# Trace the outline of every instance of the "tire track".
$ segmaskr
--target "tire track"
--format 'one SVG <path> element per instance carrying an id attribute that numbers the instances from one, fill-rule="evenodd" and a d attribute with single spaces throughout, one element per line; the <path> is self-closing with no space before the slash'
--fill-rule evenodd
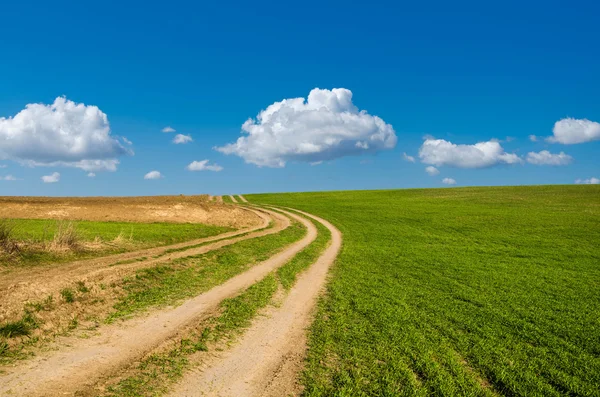
<path id="1" fill-rule="evenodd" d="M 270 310 L 265 317 L 259 318 L 244 335 L 236 346 L 216 358 L 202 371 L 189 371 L 168 396 L 281 396 L 296 395 L 301 391 L 297 379 L 302 368 L 306 350 L 307 329 L 312 321 L 312 315 L 319 295 L 325 284 L 328 271 L 341 249 L 342 237 L 338 229 L 328 222 L 313 215 L 297 211 L 325 225 L 332 233 L 331 244 L 312 266 L 302 274 L 281 305 Z"/>
<path id="2" fill-rule="evenodd" d="M 200 295 L 187 301 L 175 308 L 158 311 L 144 318 L 136 318 L 121 324 L 114 324 L 100 329 L 98 334 L 87 339 L 74 339 L 69 347 L 59 351 L 40 356 L 0 377 L 0 396 L 10 393 L 21 396 L 31 396 L 66 395 L 76 393 L 90 393 L 97 383 L 135 362 L 145 355 L 217 309 L 222 300 L 236 295 L 284 264 L 316 239 L 317 231 L 312 223 L 294 214 L 288 215 L 300 222 L 307 228 L 307 234 L 301 240 L 290 245 L 276 255 Z"/>
<path id="3" fill-rule="evenodd" d="M 233 203 L 238 203 L 238 202 L 233 195 L 229 195 L 229 196 Z"/>
<path id="4" fill-rule="evenodd" d="M 248 199 L 247 201 L 246 198 L 242 195 L 238 195 L 238 196 L 243 203 L 248 203 Z"/>
<path id="5" fill-rule="evenodd" d="M 68 263 L 57 266 L 38 268 L 7 275 L 0 280 L 0 315 L 6 319 L 20 316 L 24 302 L 41 300 L 50 294 L 55 294 L 63 288 L 72 284 L 77 281 L 97 283 L 101 282 L 108 283 L 123 278 L 139 269 L 185 257 L 202 254 L 214 250 L 248 239 L 260 237 L 270 234 L 277 233 L 290 226 L 289 219 L 274 212 L 249 209 L 262 219 L 261 225 L 253 227 L 209 237 L 172 245 Z M 133 261 L 130 263 L 114 265 L 120 261 Z M 267 228 L 272 220 L 276 221 L 274 227 Z M 196 245 L 211 242 L 215 243 L 195 247 Z M 179 251 L 166 253 L 174 249 Z M 143 260 L 138 260 L 142 258 L 150 258 Z"/>

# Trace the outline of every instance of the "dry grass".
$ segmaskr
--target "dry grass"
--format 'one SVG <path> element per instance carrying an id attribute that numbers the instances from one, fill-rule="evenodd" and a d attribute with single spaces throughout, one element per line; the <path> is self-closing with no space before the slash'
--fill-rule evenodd
<path id="1" fill-rule="evenodd" d="M 0 219 L 0 252 L 5 255 L 11 256 L 19 252 L 19 246 L 17 242 L 13 237 L 13 233 L 15 226 L 14 222 L 6 219 Z"/>
<path id="2" fill-rule="evenodd" d="M 67 250 L 76 251 L 81 249 L 81 239 L 77 231 L 76 225 L 73 221 L 58 221 L 57 228 L 52 241 L 47 245 L 46 249 L 49 251 L 65 251 Z"/>

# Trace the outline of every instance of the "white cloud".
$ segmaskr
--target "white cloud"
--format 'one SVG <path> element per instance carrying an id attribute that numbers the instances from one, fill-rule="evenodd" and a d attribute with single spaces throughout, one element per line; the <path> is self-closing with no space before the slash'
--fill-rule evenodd
<path id="1" fill-rule="evenodd" d="M 527 155 L 527 162 L 537 165 L 566 165 L 571 163 L 573 159 L 570 155 L 568 155 L 561 151 L 559 154 L 553 154 L 546 150 L 543 150 L 538 153 L 534 152 L 529 152 Z"/>
<path id="2" fill-rule="evenodd" d="M 426 164 L 432 164 L 438 166 L 450 166 L 462 168 L 481 168 L 488 167 L 502 163 L 509 164 L 521 163 L 522 159 L 515 154 L 505 153 L 499 142 L 493 140 L 485 142 L 480 142 L 473 145 L 457 145 L 442 139 L 426 139 L 419 150 L 419 156 L 422 162 Z"/>
<path id="3" fill-rule="evenodd" d="M 172 133 L 177 131 L 173 128 L 169 126 L 165 127 L 161 130 L 164 133 Z"/>
<path id="4" fill-rule="evenodd" d="M 275 102 L 259 113 L 255 119 L 248 119 L 242 126 L 242 133 L 247 135 L 241 137 L 235 142 L 215 149 L 225 154 L 234 154 L 241 157 L 248 163 L 269 167 L 284 167 L 287 161 L 313 162 L 333 159 L 345 156 L 376 152 L 395 147 L 397 140 L 393 127 L 378 117 L 359 110 L 352 102 L 352 91 L 343 88 L 330 90 L 314 88 L 308 95 L 308 99 L 302 98 L 285 99 L 280 102 Z"/>
<path id="5" fill-rule="evenodd" d="M 125 137 L 121 137 L 121 138 L 125 144 L 126 143 L 127 145 L 131 145 L 130 146 L 134 144 L 131 141 Z"/>
<path id="6" fill-rule="evenodd" d="M 311 162 L 310 165 L 313 166 L 321 165 L 324 162 L 322 161 L 314 161 L 316 162 Z"/>
<path id="7" fill-rule="evenodd" d="M 452 178 L 444 178 L 442 181 L 443 184 L 451 185 L 455 185 L 456 184 L 456 180 Z"/>
<path id="8" fill-rule="evenodd" d="M 44 183 L 55 183 L 59 181 L 60 179 L 60 173 L 56 172 L 55 172 L 50 175 L 40 177 Z"/>
<path id="9" fill-rule="evenodd" d="M 589 179 L 578 179 L 574 182 L 577 184 L 600 184 L 600 179 L 593 177 Z"/>
<path id="10" fill-rule="evenodd" d="M 153 179 L 159 179 L 163 177 L 161 173 L 158 171 L 154 171 L 151 171 L 146 174 L 145 173 L 144 179 L 150 180 Z"/>
<path id="11" fill-rule="evenodd" d="M 9 181 L 15 181 L 18 179 L 11 175 L 7 175 L 5 176 L 0 176 L 0 180 Z"/>
<path id="12" fill-rule="evenodd" d="M 223 167 L 220 166 L 216 164 L 209 164 L 209 160 L 205 159 L 206 160 L 198 161 L 194 161 L 187 166 L 186 168 L 190 171 L 211 171 L 218 172 L 223 170 Z"/>
<path id="13" fill-rule="evenodd" d="M 536 135 L 529 135 L 529 140 L 532 142 L 537 142 L 538 139 Z"/>
<path id="14" fill-rule="evenodd" d="M 413 163 L 415 162 L 415 158 L 412 156 L 406 154 L 408 153 L 403 153 L 403 156 L 402 156 L 405 161 Z"/>
<path id="15" fill-rule="evenodd" d="M 92 172 L 91 172 L 87 174 L 88 177 L 93 178 L 97 175 L 96 174 Z"/>
<path id="16" fill-rule="evenodd" d="M 430 176 L 434 176 L 439 174 L 440 172 L 437 168 L 432 166 L 429 166 L 425 168 L 425 170 Z"/>
<path id="17" fill-rule="evenodd" d="M 545 140 L 552 143 L 575 144 L 587 142 L 600 139 L 600 123 L 584 119 L 565 118 L 556 122 L 553 129 L 553 135 Z"/>
<path id="18" fill-rule="evenodd" d="M 174 138 L 172 142 L 176 144 L 185 144 L 193 141 L 192 137 L 189 135 L 177 134 Z"/>
<path id="19" fill-rule="evenodd" d="M 131 150 L 124 147 L 117 138 L 112 136 L 107 116 L 98 107 L 74 102 L 58 96 L 52 104 L 29 104 L 13 117 L 0 118 L 0 159 L 11 159 L 30 166 L 64 166 L 81 168 L 87 170 L 87 165 L 93 163 L 98 164 L 103 163 L 112 164 L 108 168 L 98 167 L 96 169 L 116 168 L 119 156 L 134 154 Z"/>

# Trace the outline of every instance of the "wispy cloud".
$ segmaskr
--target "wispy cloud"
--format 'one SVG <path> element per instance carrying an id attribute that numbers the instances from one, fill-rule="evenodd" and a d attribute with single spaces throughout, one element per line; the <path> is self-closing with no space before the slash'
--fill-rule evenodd
<path id="1" fill-rule="evenodd" d="M 198 161 L 194 161 L 187 166 L 186 168 L 190 171 L 208 171 L 219 172 L 223 170 L 223 167 L 220 166 L 216 164 L 209 164 L 209 159 L 204 159 L 206 160 Z"/>
<path id="2" fill-rule="evenodd" d="M 159 179 L 163 177 L 161 173 L 158 171 L 155 170 L 151 171 L 146 174 L 145 173 L 144 179 L 148 180 Z"/>
<path id="3" fill-rule="evenodd" d="M 60 178 L 60 173 L 56 172 L 55 172 L 50 175 L 40 177 L 44 183 L 55 183 L 59 182 Z"/>
<path id="4" fill-rule="evenodd" d="M 172 133 L 177 131 L 173 128 L 169 126 L 165 127 L 161 130 L 164 133 Z"/>
<path id="5" fill-rule="evenodd" d="M 173 138 L 172 142 L 175 144 L 185 144 L 193 141 L 192 137 L 189 135 L 178 134 Z"/>

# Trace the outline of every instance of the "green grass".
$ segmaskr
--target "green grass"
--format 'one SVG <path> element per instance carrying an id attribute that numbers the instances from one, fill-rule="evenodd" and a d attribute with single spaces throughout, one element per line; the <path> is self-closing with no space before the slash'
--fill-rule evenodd
<path id="1" fill-rule="evenodd" d="M 234 202 L 230 199 L 232 198 L 228 195 L 223 195 L 222 198 L 224 203 L 228 203 L 231 204 Z"/>
<path id="2" fill-rule="evenodd" d="M 168 264 L 140 270 L 131 278 L 125 281 L 124 288 L 126 293 L 115 306 L 115 312 L 110 315 L 109 321 L 126 316 L 149 307 L 171 304 L 183 299 L 195 296 L 209 289 L 246 270 L 254 264 L 267 259 L 288 245 L 302 238 L 307 231 L 299 222 L 293 222 L 289 227 L 278 233 L 241 241 L 237 243 L 200 255 L 178 259 Z"/>
<path id="3" fill-rule="evenodd" d="M 454 395 L 477 396 L 496 395 L 519 396 L 599 396 L 600 375 L 600 186 L 545 186 L 316 193 L 245 196 L 249 201 L 294 207 L 326 218 L 340 229 L 344 237 L 343 249 L 331 273 L 332 277 L 309 336 L 309 353 L 303 381 L 308 396 L 397 396 Z"/>
<path id="4" fill-rule="evenodd" d="M 83 242 L 91 242 L 98 238 L 107 244 L 100 250 L 90 250 L 59 252 L 49 251 L 34 245 L 52 241 L 60 223 L 56 220 L 36 219 L 10 219 L 12 229 L 11 236 L 13 240 L 25 243 L 24 249 L 20 250 L 17 257 L 5 258 L 0 257 L 0 265 L 13 266 L 28 266 L 81 259 L 121 252 L 133 249 L 140 249 L 171 244 L 213 236 L 232 230 L 232 228 L 222 227 L 200 224 L 164 223 L 101 222 L 93 221 L 80 221 L 74 222 L 79 240 Z M 116 243 L 112 242 L 119 237 L 125 240 L 127 244 Z"/>
<path id="5" fill-rule="evenodd" d="M 133 374 L 123 379 L 116 384 L 108 388 L 107 396 L 148 396 L 159 395 L 168 390 L 168 385 L 173 383 L 182 376 L 185 370 L 190 367 L 189 356 L 199 351 L 205 351 L 209 349 L 208 345 L 231 340 L 249 326 L 259 310 L 267 306 L 271 301 L 280 284 L 288 290 L 295 281 L 297 274 L 316 261 L 327 245 L 331 237 L 329 230 L 317 222 L 312 222 L 317 226 L 319 235 L 311 244 L 299 253 L 276 272 L 271 274 L 247 289 L 238 296 L 224 300 L 220 305 L 220 314 L 208 320 L 199 326 L 198 330 L 182 339 L 174 348 L 164 352 L 153 354 L 142 361 Z"/>
<path id="6" fill-rule="evenodd" d="M 231 228 L 200 224 L 178 223 L 163 223 L 108 222 L 90 221 L 73 221 L 76 225 L 76 229 L 79 236 L 83 241 L 92 241 L 97 237 L 104 241 L 110 241 L 120 236 L 126 239 L 131 238 L 133 241 L 153 245 L 165 245 L 212 236 L 232 230 Z M 58 227 L 58 221 L 47 219 L 10 219 L 14 223 L 13 238 L 22 241 L 51 241 Z"/>

